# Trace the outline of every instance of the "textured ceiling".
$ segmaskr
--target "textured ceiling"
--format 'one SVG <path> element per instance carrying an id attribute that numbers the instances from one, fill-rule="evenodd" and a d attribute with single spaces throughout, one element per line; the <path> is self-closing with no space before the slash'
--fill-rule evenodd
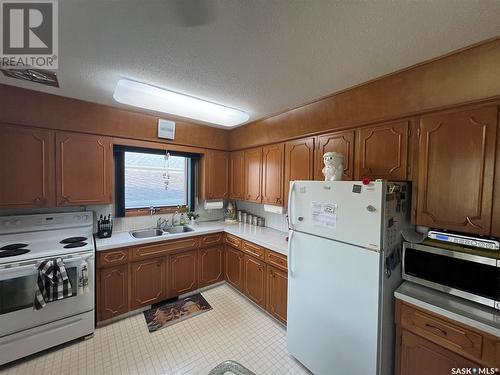
<path id="1" fill-rule="evenodd" d="M 247 111 L 253 121 L 394 71 L 495 36 L 500 35 L 500 0 L 424 0 L 420 1 L 392 0 L 369 1 L 285 0 L 252 1 L 248 0 L 210 0 L 211 18 L 209 23 L 191 27 L 180 26 L 173 15 L 174 9 L 172 1 L 121 1 L 59 0 L 59 89 L 1 77 L 0 82 L 8 84 L 120 107 L 125 107 L 113 101 L 112 94 L 119 77 L 128 77 Z"/>

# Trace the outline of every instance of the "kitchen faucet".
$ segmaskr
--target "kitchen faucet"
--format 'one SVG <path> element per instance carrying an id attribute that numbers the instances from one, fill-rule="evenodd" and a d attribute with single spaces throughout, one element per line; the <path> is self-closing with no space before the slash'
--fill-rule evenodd
<path id="1" fill-rule="evenodd" d="M 158 217 L 156 228 L 162 230 L 167 226 L 169 221 L 168 219 L 164 219 L 160 217 L 159 219 Z"/>

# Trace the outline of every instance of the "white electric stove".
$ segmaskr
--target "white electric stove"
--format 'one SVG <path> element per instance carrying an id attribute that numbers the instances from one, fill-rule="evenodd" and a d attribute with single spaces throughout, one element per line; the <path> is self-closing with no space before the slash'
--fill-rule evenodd
<path id="1" fill-rule="evenodd" d="M 65 213 L 10 216 L 0 217 L 0 365 L 80 337 L 91 335 L 94 331 L 94 267 L 95 249 L 93 235 L 93 213 L 86 211 Z M 34 310 L 33 306 L 38 273 L 37 266 L 42 260 L 62 258 L 72 286 L 72 296 L 49 303 L 41 310 Z M 83 272 L 88 272 L 88 289 L 83 291 L 78 286 L 79 278 L 83 277 Z"/>

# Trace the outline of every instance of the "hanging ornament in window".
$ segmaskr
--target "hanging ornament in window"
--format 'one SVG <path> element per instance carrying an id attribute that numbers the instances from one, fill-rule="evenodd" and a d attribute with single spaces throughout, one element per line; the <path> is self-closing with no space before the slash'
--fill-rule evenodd
<path id="1" fill-rule="evenodd" d="M 164 158 L 164 170 L 166 170 L 167 171 L 163 173 L 163 178 L 165 186 L 165 190 L 168 190 L 168 184 L 169 186 L 171 176 L 170 175 L 170 163 L 169 156 L 170 158 L 170 153 L 167 151 Z"/>

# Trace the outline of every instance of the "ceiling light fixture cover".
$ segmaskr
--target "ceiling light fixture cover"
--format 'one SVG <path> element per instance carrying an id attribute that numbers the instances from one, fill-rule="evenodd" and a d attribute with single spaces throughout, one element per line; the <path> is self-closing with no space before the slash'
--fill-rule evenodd
<path id="1" fill-rule="evenodd" d="M 221 105 L 213 103 L 153 86 L 143 83 L 127 79 L 120 79 L 117 84 L 113 96 L 115 100 L 121 103 L 133 106 L 201 121 L 221 125 L 227 127 L 232 127 L 246 122 L 250 117 L 248 113 Z"/>

